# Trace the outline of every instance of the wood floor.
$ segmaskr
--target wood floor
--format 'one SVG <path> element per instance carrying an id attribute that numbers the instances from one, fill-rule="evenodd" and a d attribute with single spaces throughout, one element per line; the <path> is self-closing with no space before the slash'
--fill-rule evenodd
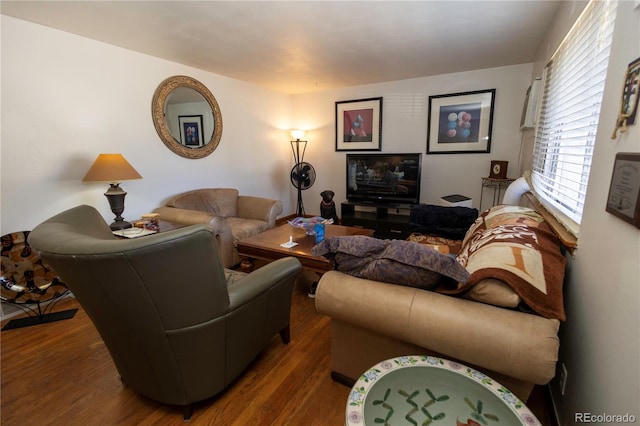
<path id="1" fill-rule="evenodd" d="M 28 425 L 183 425 L 182 410 L 150 401 L 123 385 L 102 340 L 81 307 L 73 319 L 1 332 L 1 409 L 0 422 L 1 426 Z M 243 375 L 221 394 L 214 398 L 195 405 L 191 425 L 303 425 L 307 426 L 343 425 L 345 405 L 350 389 L 330 379 L 330 320 L 316 313 L 313 299 L 307 297 L 307 281 L 301 280 L 294 288 L 291 323 L 291 343 L 285 346 L 277 335 Z M 547 426 L 547 407 L 542 399 L 532 409 Z M 70 297 L 59 304 L 56 311 L 80 306 Z"/>

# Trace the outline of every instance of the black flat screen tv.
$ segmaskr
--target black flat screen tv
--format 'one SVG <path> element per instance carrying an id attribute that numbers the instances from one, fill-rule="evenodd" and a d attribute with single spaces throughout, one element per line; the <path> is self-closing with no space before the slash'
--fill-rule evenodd
<path id="1" fill-rule="evenodd" d="M 420 198 L 421 153 L 405 153 L 393 154 L 373 153 L 346 154 L 347 180 L 347 187 L 346 194 L 349 201 L 359 202 L 386 203 L 419 204 Z"/>

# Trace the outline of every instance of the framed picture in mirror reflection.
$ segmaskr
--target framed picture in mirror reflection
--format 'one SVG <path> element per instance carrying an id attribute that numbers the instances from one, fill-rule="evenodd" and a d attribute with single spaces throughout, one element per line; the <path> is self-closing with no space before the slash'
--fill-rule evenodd
<path id="1" fill-rule="evenodd" d="M 203 146 L 203 135 L 202 131 L 203 125 L 203 115 L 178 115 L 179 122 L 180 134 L 180 142 L 184 145 L 190 147 L 199 147 Z"/>

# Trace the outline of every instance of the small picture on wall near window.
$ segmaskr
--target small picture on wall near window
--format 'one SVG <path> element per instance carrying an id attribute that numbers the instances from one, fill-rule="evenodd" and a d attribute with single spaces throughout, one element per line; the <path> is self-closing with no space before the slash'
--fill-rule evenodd
<path id="1" fill-rule="evenodd" d="M 612 139 L 616 139 L 618 130 L 619 128 L 622 133 L 626 132 L 626 126 L 635 124 L 638 110 L 640 83 L 640 57 L 629 64 L 625 76 L 621 99 L 621 105 Z"/>
<path id="2" fill-rule="evenodd" d="M 381 151 L 382 118 L 382 97 L 366 99 L 336 102 L 336 151 L 351 151 L 355 150 L 364 151 Z"/>
<path id="3" fill-rule="evenodd" d="M 495 89 L 433 96 L 429 96 L 429 107 L 427 141 L 427 154 L 483 153 L 489 153 L 490 151 Z"/>
<path id="4" fill-rule="evenodd" d="M 203 115 L 192 115 L 190 116 L 179 116 L 180 135 L 182 144 L 188 147 L 198 147 L 203 146 L 203 138 L 202 131 Z"/>
<path id="5" fill-rule="evenodd" d="M 640 153 L 618 153 L 615 160 L 606 208 L 606 211 L 640 228 Z"/>

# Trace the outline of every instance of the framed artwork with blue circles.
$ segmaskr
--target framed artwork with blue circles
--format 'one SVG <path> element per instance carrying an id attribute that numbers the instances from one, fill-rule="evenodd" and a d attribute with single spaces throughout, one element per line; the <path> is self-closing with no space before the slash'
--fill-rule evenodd
<path id="1" fill-rule="evenodd" d="M 485 90 L 432 96 L 429 97 L 427 142 L 427 154 L 490 153 L 493 115 L 496 89 Z"/>

